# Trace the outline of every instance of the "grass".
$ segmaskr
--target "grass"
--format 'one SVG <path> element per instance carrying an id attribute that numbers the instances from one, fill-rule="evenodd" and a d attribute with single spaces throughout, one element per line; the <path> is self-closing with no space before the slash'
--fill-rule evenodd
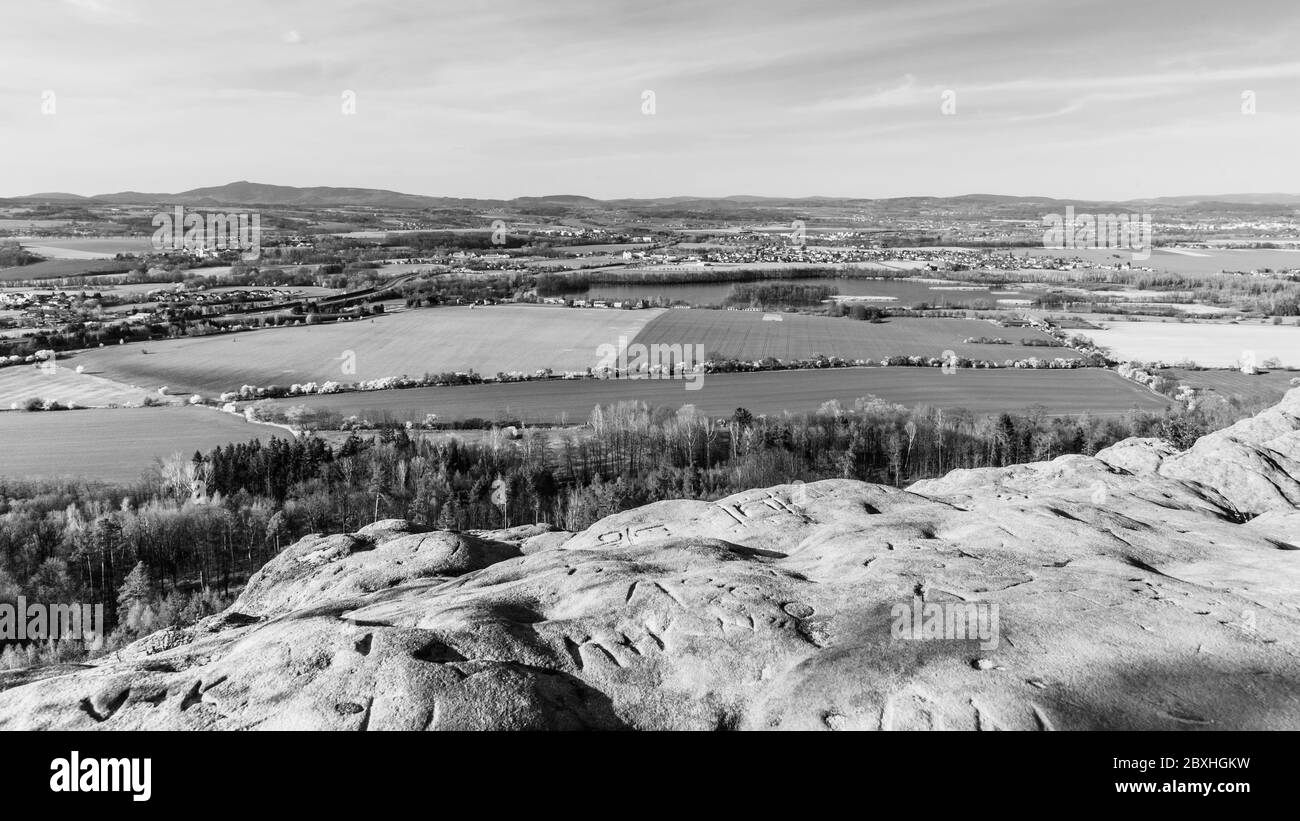
<path id="1" fill-rule="evenodd" d="M 712 415 L 729 416 L 738 406 L 766 415 L 814 410 L 833 398 L 848 406 L 859 397 L 871 395 L 908 406 L 923 404 L 986 413 L 1018 411 L 1039 404 L 1052 414 L 1091 413 L 1105 415 L 1123 414 L 1133 409 L 1160 410 L 1173 403 L 1111 372 L 1099 369 L 1059 370 L 961 370 L 949 376 L 937 368 L 875 367 L 706 375 L 699 390 L 686 390 L 681 380 L 598 380 L 534 382 L 341 394 L 266 403 L 281 408 L 299 405 L 373 420 L 422 420 L 427 413 L 436 413 L 443 422 L 470 418 L 564 424 L 585 421 L 593 406 L 628 399 L 673 409 L 689 403 Z"/>
<path id="2" fill-rule="evenodd" d="M 52 259 L 23 266 L 0 269 L 0 282 L 8 282 L 26 280 L 50 279 L 97 274 L 122 273 L 130 269 L 133 262 L 108 259 Z"/>
<path id="3" fill-rule="evenodd" d="M 35 253 L 51 259 L 94 259 L 111 258 L 118 253 L 146 254 L 152 251 L 150 237 L 118 238 L 98 238 L 74 237 L 72 238 L 36 238 L 23 241 L 24 246 Z"/>
<path id="4" fill-rule="evenodd" d="M 1245 374 L 1238 370 L 1217 369 L 1199 371 L 1173 368 L 1160 371 L 1163 375 L 1192 386 L 1213 391 L 1225 397 L 1238 396 L 1248 400 L 1263 399 L 1272 402 L 1279 401 L 1284 393 L 1292 387 L 1291 380 L 1300 377 L 1300 371 L 1275 370 L 1253 374 Z"/>
<path id="5" fill-rule="evenodd" d="M 206 451 L 222 443 L 289 435 L 283 430 L 245 422 L 239 417 L 203 408 L 168 407 L 153 408 L 40 412 L 0 411 L 0 439 L 4 444 L 0 476 L 19 478 L 49 478 L 69 476 L 112 482 L 130 482 L 139 478 L 158 459 L 178 452 L 190 457 L 196 450 Z"/>
<path id="6" fill-rule="evenodd" d="M 1300 366 L 1300 328 L 1291 323 L 1291 318 L 1286 325 L 1173 322 L 1155 322 L 1151 321 L 1103 323 L 1103 330 L 1081 332 L 1103 346 L 1108 347 L 1116 358 L 1137 361 L 1162 361 L 1170 364 L 1189 360 L 1203 367 L 1228 368 L 1237 366 L 1245 352 L 1253 352 L 1256 361 L 1261 367 L 1266 359 L 1276 357 L 1286 366 Z"/>
<path id="7" fill-rule="evenodd" d="M 784 360 L 809 358 L 817 354 L 877 360 L 894 355 L 942 356 L 945 349 L 973 359 L 1075 358 L 1079 355 L 1071 349 L 989 344 L 965 344 L 962 340 L 972 337 L 1004 338 L 1016 344 L 1020 338 L 1050 338 L 1033 328 L 1002 328 L 985 321 L 964 319 L 893 318 L 878 324 L 844 318 L 834 318 L 780 313 L 781 321 L 765 321 L 761 312 L 733 311 L 670 310 L 647 325 L 634 341 L 644 344 L 701 344 L 706 354 L 716 352 L 726 358 L 754 360 L 770 356 Z"/>
<path id="8" fill-rule="evenodd" d="M 1281 249 L 1237 249 L 1215 248 L 1178 249 L 1154 248 L 1148 260 L 1133 260 L 1130 251 L 1122 249 L 1080 249 L 1052 250 L 1037 248 L 1016 248 L 1016 256 L 1024 256 L 1026 251 L 1037 257 L 1070 258 L 1077 257 L 1096 264 L 1111 264 L 1128 261 L 1138 267 L 1147 267 L 1157 271 L 1168 271 L 1191 275 L 1213 275 L 1225 271 L 1246 271 L 1270 268 L 1275 270 L 1300 267 L 1300 251 Z"/>
<path id="9" fill-rule="evenodd" d="M 455 307 L 406 311 L 349 323 L 283 328 L 95 349 L 78 354 L 69 362 L 86 365 L 87 372 L 151 390 L 166 385 L 174 392 L 198 393 L 209 396 L 243 386 L 335 381 L 352 382 L 393 376 L 473 370 L 490 377 L 499 371 L 584 370 L 597 362 L 597 346 L 617 343 L 620 334 L 632 338 L 660 312 L 656 310 L 628 311 L 521 305 Z M 342 372 L 343 357 L 348 350 L 355 354 L 355 374 Z"/>
<path id="10" fill-rule="evenodd" d="M 87 373 L 152 392 L 165 385 L 174 393 L 197 393 L 209 397 L 249 384 L 259 386 L 328 381 L 354 382 L 395 376 L 472 370 L 489 377 L 501 371 L 584 371 L 598 362 L 597 348 L 626 337 L 629 342 L 702 345 L 704 352 L 745 359 L 804 359 L 819 354 L 878 360 L 893 355 L 941 356 L 946 349 L 965 357 L 995 360 L 1078 356 L 1072 349 L 963 343 L 967 337 L 1047 338 L 1035 329 L 999 327 L 979 320 L 895 318 L 880 324 L 784 313 L 779 321 L 765 321 L 763 313 L 738 311 L 570 309 L 546 306 L 507 305 L 474 308 L 458 307 L 405 311 L 352 323 L 284 328 L 93 349 L 77 354 L 69 363 L 85 365 Z M 347 351 L 354 353 L 355 373 L 342 372 Z"/>
<path id="11" fill-rule="evenodd" d="M 90 375 L 79 374 L 61 364 L 56 372 L 50 375 L 33 365 L 17 365 L 0 368 L 0 410 L 9 408 L 16 403 L 20 408 L 29 399 L 34 397 L 67 405 L 73 403 L 86 408 L 114 405 L 140 404 L 148 396 L 156 394 Z"/>

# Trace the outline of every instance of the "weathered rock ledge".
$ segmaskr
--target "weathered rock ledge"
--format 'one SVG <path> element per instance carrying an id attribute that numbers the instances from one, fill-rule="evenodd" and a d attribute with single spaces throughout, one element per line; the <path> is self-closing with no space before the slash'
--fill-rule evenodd
<path id="1" fill-rule="evenodd" d="M 400 521 L 383 521 L 352 534 L 305 538 L 267 564 L 231 609 L 190 629 L 155 634 L 88 668 L 58 670 L 0 693 L 0 729 L 575 729 L 579 728 L 698 729 L 1300 729 L 1300 394 L 1297 388 L 1272 410 L 1202 439 L 1184 453 L 1152 440 L 1129 440 L 1099 453 L 1007 468 L 960 471 L 901 490 L 846 480 L 775 486 L 711 502 L 666 501 L 608 517 L 580 534 L 553 532 L 541 525 L 477 534 L 419 533 Z M 998 645 L 962 638 L 918 640 L 893 636 L 895 606 L 925 603 L 998 605 Z"/>

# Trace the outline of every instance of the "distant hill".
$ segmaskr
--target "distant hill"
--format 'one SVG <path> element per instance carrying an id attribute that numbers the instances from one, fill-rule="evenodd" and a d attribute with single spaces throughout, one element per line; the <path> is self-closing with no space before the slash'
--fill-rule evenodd
<path id="1" fill-rule="evenodd" d="M 1161 197 L 1143 201 L 1147 202 L 1176 205 L 1190 205 L 1224 203 L 1229 204 L 1268 205 L 1300 205 L 1300 194 L 1272 193 L 1263 193 L 1259 194 L 1231 194 L 1191 196 Z"/>
<path id="2" fill-rule="evenodd" d="M 522 197 L 511 200 L 510 203 L 519 207 L 526 208 L 532 206 L 559 206 L 605 208 L 609 206 L 607 202 L 580 195 L 549 195 L 538 197 Z"/>
<path id="3" fill-rule="evenodd" d="M 62 192 L 43 192 L 30 195 L 25 197 L 13 198 L 15 201 L 20 200 L 59 201 L 85 201 L 89 199 L 85 196 Z"/>
<path id="4" fill-rule="evenodd" d="M 93 201 L 114 204 L 151 204 L 161 202 L 175 196 L 171 194 L 161 193 L 150 193 L 129 191 L 109 194 L 96 195 L 87 199 Z"/>
<path id="5" fill-rule="evenodd" d="M 441 204 L 440 199 L 375 189 L 319 187 L 302 188 L 240 181 L 220 186 L 199 188 L 172 194 L 160 194 L 132 192 L 99 195 L 91 198 L 103 202 L 150 204 L 164 201 L 184 205 L 214 206 L 227 205 L 258 205 L 314 207 L 327 206 L 365 206 L 399 208 L 423 208 Z"/>
<path id="6" fill-rule="evenodd" d="M 740 209 L 821 208 L 984 208 L 997 211 L 1019 208 L 1108 207 L 1164 207 L 1254 205 L 1300 206 L 1300 194 L 1274 193 L 1160 197 L 1115 202 L 976 193 L 949 197 L 918 196 L 879 198 L 827 197 L 822 196 L 786 197 L 735 195 L 714 197 L 680 196 L 652 198 L 620 198 L 605 200 L 574 194 L 521 197 L 509 200 L 426 196 L 381 189 L 338 187 L 298 187 L 239 181 L 219 186 L 198 188 L 176 193 L 115 192 L 88 197 L 62 192 L 50 192 L 12 198 L 7 202 L 70 202 L 126 204 L 174 204 L 200 206 L 361 207 L 418 209 L 435 208 L 492 208 L 511 207 L 523 210 L 584 209 L 604 208 L 732 211 Z"/>

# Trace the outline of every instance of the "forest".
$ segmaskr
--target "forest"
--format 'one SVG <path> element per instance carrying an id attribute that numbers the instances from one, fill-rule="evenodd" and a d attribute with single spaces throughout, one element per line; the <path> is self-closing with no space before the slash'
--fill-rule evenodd
<path id="1" fill-rule="evenodd" d="M 406 518 L 424 527 L 464 531 L 542 522 L 577 531 L 612 513 L 662 499 L 715 499 L 746 489 L 839 476 L 901 487 L 960 468 L 1003 466 L 1077 453 L 1090 454 L 1129 436 L 1157 436 L 1185 448 L 1200 436 L 1260 410 L 1266 401 L 1222 400 L 1157 414 L 1135 412 L 1125 417 L 1047 416 L 1039 409 L 989 416 L 925 406 L 908 408 L 865 396 L 848 407 L 831 401 L 814 413 L 759 418 L 742 408 L 719 420 L 688 405 L 674 410 L 629 402 L 594 408 L 586 426 L 576 431 L 494 429 L 478 441 L 423 434 L 398 425 L 332 445 L 317 436 L 238 443 L 163 460 L 129 487 L 77 481 L 0 480 L 0 602 L 104 603 L 111 631 L 102 653 L 154 631 L 193 622 L 228 606 L 250 575 L 287 545 L 309 532 L 349 532 L 379 518 Z M 40 643 L 9 643 L 0 654 L 0 670 L 85 658 L 80 641 Z M 490 489 L 498 477 L 508 486 L 506 505 L 493 505 Z"/>

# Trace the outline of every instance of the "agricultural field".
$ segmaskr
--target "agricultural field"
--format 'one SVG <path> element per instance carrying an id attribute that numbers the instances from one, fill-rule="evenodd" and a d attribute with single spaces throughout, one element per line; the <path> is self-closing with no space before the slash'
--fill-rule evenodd
<path id="1" fill-rule="evenodd" d="M 1300 379 L 1300 371 L 1274 370 L 1252 374 L 1246 374 L 1237 369 L 1194 370 L 1172 368 L 1159 371 L 1161 375 L 1195 387 L 1212 391 L 1227 398 L 1238 396 L 1248 400 L 1261 399 L 1270 402 L 1279 401 L 1284 393 L 1291 388 L 1293 379 Z"/>
<path id="2" fill-rule="evenodd" d="M 82 352 L 67 361 L 95 375 L 152 390 L 165 385 L 175 393 L 198 393 L 209 396 L 250 384 L 259 386 L 331 381 L 354 382 L 394 376 L 474 370 L 489 377 L 500 371 L 585 370 L 596 363 L 598 346 L 617 343 L 620 335 L 632 340 L 661 310 L 626 311 L 525 305 L 454 307 L 399 312 L 353 322 L 275 329 L 111 347 Z M 356 373 L 345 373 L 343 364 L 354 360 Z"/>
<path id="3" fill-rule="evenodd" d="M 1068 348 L 1032 347 L 1017 344 L 1021 338 L 1051 339 L 1034 328 L 1004 328 L 982 320 L 934 318 L 891 318 L 879 323 L 797 314 L 769 314 L 747 311 L 720 311 L 672 309 L 648 324 L 635 341 L 642 344 L 701 344 L 706 355 L 715 352 L 726 358 L 755 360 L 770 356 L 784 360 L 808 358 L 820 354 L 851 359 L 878 359 L 896 355 L 941 356 L 945 350 L 973 359 L 1077 358 L 1080 354 Z M 966 344 L 962 340 L 973 337 L 1002 338 L 1014 344 Z M 765 317 L 780 317 L 779 322 Z"/>
<path id="4" fill-rule="evenodd" d="M 72 220 L 66 219 L 35 219 L 4 217 L 0 219 L 0 231 L 29 231 L 35 229 L 49 229 L 67 226 L 72 224 Z"/>
<path id="5" fill-rule="evenodd" d="M 544 269 L 561 268 L 571 270 L 585 269 L 600 270 L 622 270 L 625 265 L 620 256 L 610 255 L 595 255 L 584 257 L 562 257 L 534 259 L 522 261 L 523 267 Z"/>
<path id="6" fill-rule="evenodd" d="M 1031 256 L 1049 258 L 1080 258 L 1095 264 L 1106 265 L 1129 262 L 1134 266 L 1188 274 L 1215 274 L 1223 272 L 1246 272 L 1254 270 L 1300 268 L 1300 249 L 1173 248 L 1154 248 L 1148 260 L 1134 260 L 1130 251 L 1119 249 L 1073 249 L 1059 250 L 1036 248 L 1016 248 L 1017 256 L 1027 252 Z"/>
<path id="7" fill-rule="evenodd" d="M 633 251 L 644 250 L 653 246 L 653 243 L 612 243 L 610 244 L 598 244 L 563 246 L 556 249 L 569 254 L 586 254 L 597 253 L 621 255 L 622 251 Z"/>
<path id="8" fill-rule="evenodd" d="M 0 269 L 0 282 L 8 282 L 28 280 L 50 279 L 106 273 L 121 273 L 130 269 L 132 262 L 109 259 L 52 259 L 23 266 Z"/>
<path id="9" fill-rule="evenodd" d="M 69 476 L 109 482 L 130 482 L 136 480 L 158 460 L 179 452 L 188 458 L 196 450 L 205 451 L 228 442 L 289 436 L 286 432 L 274 427 L 246 422 L 240 417 L 204 408 L 170 407 L 49 412 L 0 411 L 0 476 L 31 479 Z"/>
<path id="10" fill-rule="evenodd" d="M 32 365 L 14 365 L 0 369 L 0 410 L 23 406 L 29 399 L 36 398 L 68 405 L 75 404 L 83 408 L 106 407 L 113 405 L 139 405 L 150 395 L 160 399 L 156 394 L 88 374 L 80 374 L 60 364 L 52 374 Z"/>
<path id="11" fill-rule="evenodd" d="M 31 252 L 50 259 L 100 259 L 111 258 L 118 253 L 147 254 L 153 250 L 150 237 L 102 238 L 81 237 L 65 238 L 42 238 L 25 239 L 21 244 Z"/>
<path id="12" fill-rule="evenodd" d="M 389 276 L 394 277 L 407 274 L 425 272 L 440 272 L 448 270 L 448 266 L 431 263 L 384 263 L 375 273 L 382 276 Z"/>
<path id="13" fill-rule="evenodd" d="M 1253 355 L 1255 362 L 1262 366 L 1268 360 L 1276 358 L 1285 366 L 1300 366 L 1300 328 L 1293 324 L 1236 324 L 1221 322 L 1196 322 L 1123 321 L 1119 322 L 1098 322 L 1102 329 L 1082 333 L 1100 345 L 1109 348 L 1116 359 L 1149 362 L 1159 361 L 1171 364 L 1190 361 L 1207 368 L 1236 368 L 1246 354 Z"/>
<path id="14" fill-rule="evenodd" d="M 874 367 L 705 375 L 698 390 L 687 390 L 684 380 L 597 380 L 532 382 L 352 393 L 270 401 L 261 404 L 281 409 L 300 406 L 310 410 L 325 410 L 373 421 L 421 421 L 431 412 L 444 421 L 474 418 L 547 424 L 582 423 L 595 405 L 630 399 L 673 409 L 690 403 L 710 415 L 728 416 L 741 406 L 756 414 L 812 411 L 833 398 L 849 408 L 857 398 L 871 395 L 910 407 L 920 404 L 983 413 L 1014 412 L 1039 404 L 1050 414 L 1120 415 L 1133 410 L 1160 411 L 1173 403 L 1110 371 L 1099 369 L 1057 370 L 963 370 L 947 375 L 937 368 Z"/>

